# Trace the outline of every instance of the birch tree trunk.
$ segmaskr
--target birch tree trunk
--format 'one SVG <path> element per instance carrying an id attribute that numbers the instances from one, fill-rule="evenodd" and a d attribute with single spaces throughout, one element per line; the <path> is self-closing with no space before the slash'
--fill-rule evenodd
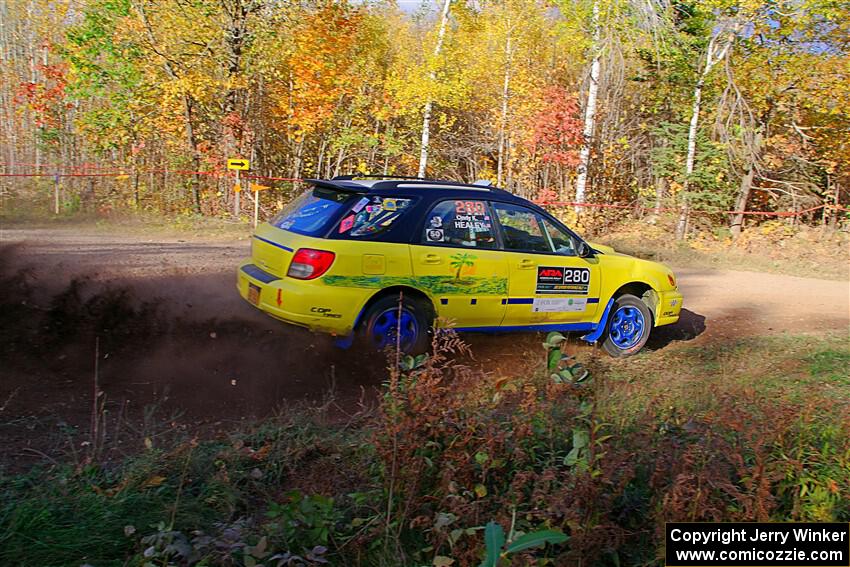
<path id="1" fill-rule="evenodd" d="M 701 72 L 693 93 L 692 113 L 689 127 L 685 176 L 682 192 L 682 198 L 679 217 L 676 229 L 676 235 L 677 239 L 683 239 L 687 232 L 690 210 L 690 205 L 688 196 L 689 182 L 694 170 L 696 146 L 696 139 L 698 131 L 702 92 L 706 78 L 714 66 L 725 58 L 733 42 L 736 29 L 736 25 L 722 27 L 712 35 L 707 48 L 705 64 Z"/>
<path id="2" fill-rule="evenodd" d="M 417 177 L 425 177 L 427 166 L 430 137 L 430 122 L 432 111 L 433 101 L 429 98 L 424 107 L 419 167 Z M 444 0 L 438 34 L 434 52 L 435 63 L 441 51 L 448 19 L 451 2 L 451 0 Z M 432 83 L 436 78 L 436 70 L 433 64 L 429 76 Z"/>
<path id="3" fill-rule="evenodd" d="M 693 172 L 694 167 L 696 144 L 696 137 L 698 130 L 699 115 L 701 106 L 702 91 L 704 84 L 704 78 L 709 68 L 707 64 L 696 85 L 693 96 L 692 113 L 690 121 L 688 138 L 687 151 L 685 174 L 685 178 L 682 190 L 682 200 L 680 208 L 680 213 L 676 230 L 676 238 L 683 239 L 686 235 L 690 212 L 688 196 L 689 180 Z M 709 53 L 711 50 L 711 46 L 709 46 Z"/>
<path id="4" fill-rule="evenodd" d="M 584 119 L 582 145 L 580 150 L 578 172 L 576 182 L 574 202 L 583 203 L 586 197 L 586 189 L 593 134 L 595 128 L 596 110 L 599 84 L 600 64 L 600 38 L 601 32 L 599 20 L 599 0 L 594 0 L 592 16 L 593 36 L 593 57 L 591 65 Z M 581 207 L 577 206 L 575 210 L 578 215 L 581 211 Z"/>
<path id="5" fill-rule="evenodd" d="M 500 125 L 498 150 L 497 173 L 497 185 L 501 187 L 503 178 L 503 171 L 505 166 L 506 134 L 509 104 L 509 96 L 510 88 L 512 56 L 511 35 L 511 30 L 510 23 L 508 23 L 508 30 L 505 48 L 505 64 Z"/>

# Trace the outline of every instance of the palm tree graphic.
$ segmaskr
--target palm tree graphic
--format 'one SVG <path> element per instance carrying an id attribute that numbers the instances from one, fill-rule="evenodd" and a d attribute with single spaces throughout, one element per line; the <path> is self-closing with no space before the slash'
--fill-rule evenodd
<path id="1" fill-rule="evenodd" d="M 455 279 L 459 280 L 461 275 L 462 269 L 467 266 L 474 266 L 474 261 L 478 257 L 467 253 L 459 253 L 454 255 L 450 256 L 451 261 L 450 266 L 456 269 Z"/>

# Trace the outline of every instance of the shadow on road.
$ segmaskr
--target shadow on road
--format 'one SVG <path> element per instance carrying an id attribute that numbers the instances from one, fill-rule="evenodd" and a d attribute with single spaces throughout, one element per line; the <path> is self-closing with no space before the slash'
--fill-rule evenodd
<path id="1" fill-rule="evenodd" d="M 687 309 L 682 309 L 679 320 L 676 324 L 654 328 L 647 343 L 646 348 L 653 350 L 657 350 L 663 348 L 676 341 L 689 341 L 694 339 L 706 331 L 705 316 L 693 312 Z"/>

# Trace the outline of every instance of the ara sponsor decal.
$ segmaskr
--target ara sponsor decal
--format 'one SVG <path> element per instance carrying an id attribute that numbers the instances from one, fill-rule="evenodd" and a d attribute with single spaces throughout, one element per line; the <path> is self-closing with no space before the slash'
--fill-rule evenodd
<path id="1" fill-rule="evenodd" d="M 536 293 L 541 294 L 574 294 L 587 295 L 589 290 L 590 276 L 590 270 L 586 268 L 556 267 L 543 266 L 537 267 L 537 276 Z"/>
<path id="2" fill-rule="evenodd" d="M 532 312 L 580 312 L 585 311 L 587 303 L 587 298 L 534 298 L 532 305 Z"/>

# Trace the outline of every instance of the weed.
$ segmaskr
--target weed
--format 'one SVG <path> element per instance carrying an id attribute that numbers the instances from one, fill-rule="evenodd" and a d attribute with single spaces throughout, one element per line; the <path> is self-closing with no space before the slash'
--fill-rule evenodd
<path id="1" fill-rule="evenodd" d="M 593 379 L 580 384 L 552 380 L 547 356 L 530 375 L 497 378 L 458 362 L 468 348 L 449 331 L 439 331 L 431 357 L 390 357 L 391 370 L 378 411 L 348 425 L 331 425 L 318 409 L 299 408 L 213 441 L 167 443 L 165 439 L 115 465 L 93 459 L 76 467 L 56 465 L 0 479 L 0 564 L 77 565 L 213 565 L 251 567 L 276 565 L 440 565 L 458 567 L 538 561 L 553 564 L 642 565 L 655 563 L 662 545 L 664 521 L 850 521 L 850 396 L 845 378 L 848 353 L 845 337 L 773 337 L 697 346 L 680 346 L 626 361 L 587 360 Z"/>

